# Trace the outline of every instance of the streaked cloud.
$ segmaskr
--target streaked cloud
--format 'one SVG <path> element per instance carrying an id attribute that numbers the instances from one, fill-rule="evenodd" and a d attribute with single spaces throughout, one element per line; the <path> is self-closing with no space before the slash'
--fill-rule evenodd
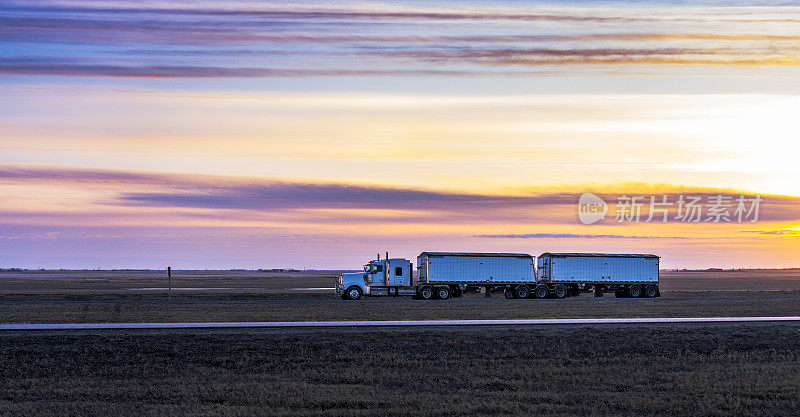
<path id="1" fill-rule="evenodd" d="M 283 77 L 356 76 L 423 76 L 427 75 L 446 76 L 455 76 L 481 74 L 472 72 L 447 70 L 374 70 L 336 69 L 278 68 L 265 68 L 243 67 L 239 68 L 223 67 L 177 66 L 125 66 L 111 65 L 58 63 L 48 58 L 47 63 L 39 63 L 17 62 L 10 64 L 0 64 L 0 74 L 23 75 L 44 75 L 67 76 L 100 77 L 161 78 L 226 78 Z M 492 75 L 486 73 L 482 75 Z"/>
<path id="2" fill-rule="evenodd" d="M 66 187 L 88 187 L 114 191 L 95 203 L 120 207 L 146 207 L 168 209 L 238 210 L 264 212 L 331 210 L 348 210 L 335 215 L 331 211 L 309 214 L 332 221 L 337 217 L 353 222 L 369 218 L 395 222 L 481 223 L 499 220 L 520 224 L 533 224 L 545 221 L 552 223 L 577 224 L 576 205 L 579 194 L 543 189 L 507 194 L 472 193 L 441 190 L 357 184 L 300 182 L 272 179 L 149 173 L 71 168 L 0 166 L 0 184 L 23 183 L 27 186 L 57 184 Z M 754 195 L 731 190 L 629 184 L 614 186 L 629 195 L 657 195 L 675 203 L 681 195 L 691 195 L 705 202 L 717 195 L 734 195 L 752 199 Z M 800 197 L 764 195 L 759 217 L 763 221 L 800 221 Z M 621 193 L 594 192 L 612 206 L 611 216 L 603 224 L 614 225 L 613 210 Z M 642 222 L 647 216 L 649 200 L 642 199 Z M 514 234 L 518 237 L 544 237 L 549 235 Z M 674 219 L 674 206 L 669 217 L 670 222 L 681 223 Z M 486 237 L 501 235 L 482 235 Z"/>
<path id="3" fill-rule="evenodd" d="M 755 231 L 749 230 L 743 231 L 743 233 L 750 233 L 766 235 L 792 236 L 800 236 L 800 230 L 786 229 L 780 230 L 759 230 Z"/>
<path id="4" fill-rule="evenodd" d="M 800 20 L 800 8 L 769 2 L 757 8 L 707 4 L 675 8 L 668 2 L 642 6 L 614 3 L 600 7 L 583 2 L 572 7 L 546 4 L 509 4 L 414 6 L 384 3 L 343 2 L 339 4 L 304 2 L 286 4 L 232 3 L 223 8 L 212 2 L 198 2 L 189 6 L 167 2 L 142 4 L 105 2 L 32 4 L 10 1 L 0 12 L 0 42 L 6 43 L 0 75 L 156 78 L 248 78 L 434 76 L 460 77 L 543 76 L 555 69 L 607 73 L 622 71 L 633 73 L 647 67 L 674 72 L 676 67 L 797 66 L 800 34 L 794 29 Z M 236 56 L 236 63 L 218 58 Z"/>
<path id="5" fill-rule="evenodd" d="M 657 236 L 635 235 L 600 234 L 584 234 L 562 233 L 529 233 L 527 234 L 489 234 L 475 235 L 472 237 L 479 238 L 502 239 L 648 239 L 687 239 L 687 237 L 675 236 Z"/>
<path id="6" fill-rule="evenodd" d="M 23 181 L 28 184 L 43 183 L 103 184 L 122 184 L 129 183 L 171 185 L 190 184 L 196 181 L 181 180 L 182 176 L 170 176 L 155 174 L 109 170 L 48 167 L 38 167 L 18 165 L 1 165 L 0 170 L 0 181 Z"/>

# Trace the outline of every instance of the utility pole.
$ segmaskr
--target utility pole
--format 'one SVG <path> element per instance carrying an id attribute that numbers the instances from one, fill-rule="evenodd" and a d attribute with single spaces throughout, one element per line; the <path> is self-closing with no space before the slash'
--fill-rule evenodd
<path id="1" fill-rule="evenodd" d="M 171 299 L 171 266 L 168 266 L 167 268 L 168 282 L 168 299 Z"/>

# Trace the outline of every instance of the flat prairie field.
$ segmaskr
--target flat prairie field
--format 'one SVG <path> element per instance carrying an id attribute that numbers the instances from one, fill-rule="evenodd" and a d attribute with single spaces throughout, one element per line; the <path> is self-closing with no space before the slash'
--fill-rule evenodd
<path id="1" fill-rule="evenodd" d="M 755 269 L 712 271 L 661 271 L 660 276 L 661 291 L 773 291 L 800 290 L 800 267 L 790 269 Z"/>
<path id="2" fill-rule="evenodd" d="M 397 328 L 68 331 L 0 332 L 0 415 L 212 415 L 327 416 L 380 415 L 393 416 L 530 415 L 698 415 L 719 416 L 752 415 L 788 416 L 800 414 L 800 330 L 798 324 L 760 323 L 751 324 L 709 324 Z M 588 294 L 563 300 L 507 300 L 501 295 L 469 294 L 459 299 L 426 301 L 397 298 L 344 301 L 333 296 L 331 287 L 338 271 L 261 272 L 243 271 L 176 271 L 169 294 L 163 273 L 147 271 L 0 272 L 0 323 L 365 320 L 724 316 L 786 316 L 800 313 L 800 274 L 797 270 L 662 272 L 662 297 L 654 299 L 595 298 Z"/>
<path id="3" fill-rule="evenodd" d="M 355 301 L 344 301 L 334 296 L 332 286 L 339 271 L 256 272 L 252 271 L 175 271 L 172 281 L 173 292 L 166 291 L 166 275 L 159 271 L 44 271 L 0 273 L 0 323 L 243 321 L 370 320 L 561 318 L 719 316 L 786 316 L 800 314 L 800 270 L 749 270 L 745 271 L 687 272 L 662 271 L 662 297 L 654 299 L 615 299 L 611 293 L 597 299 L 588 294 L 563 300 L 506 300 L 499 292 L 488 298 L 481 294 L 468 294 L 464 297 L 450 300 L 418 301 L 406 297 L 390 298 L 366 298 Z"/>
<path id="4" fill-rule="evenodd" d="M 738 416 L 743 415 L 795 416 L 800 414 L 800 339 L 797 325 L 779 324 L 735 325 L 731 324 L 693 325 L 657 325 L 379 329 L 203 330 L 180 331 L 0 332 L 0 415 L 150 415 L 389 416 L 542 415 L 547 416 L 590 415 Z"/>
<path id="5" fill-rule="evenodd" d="M 0 271 L 0 295 L 17 294 L 123 294 L 139 295 L 161 294 L 167 291 L 169 283 L 166 271 L 136 270 L 103 271 L 99 270 L 78 271 L 74 270 L 32 270 L 28 271 Z M 171 283 L 174 293 L 266 293 L 331 293 L 337 276 L 344 271 L 334 270 L 292 271 L 261 271 L 239 270 L 213 271 L 195 270 L 173 270 Z M 800 269 L 752 269 L 747 270 L 713 271 L 660 271 L 661 291 L 800 291 Z"/>
<path id="6" fill-rule="evenodd" d="M 35 270 L 31 271 L 0 271 L 0 294 L 51 294 L 55 293 L 72 294 L 95 294 L 114 293 L 147 295 L 151 293 L 161 293 L 168 289 L 169 281 L 166 271 L 136 270 L 114 270 L 110 271 L 94 270 L 79 271 L 75 270 Z M 330 292 L 334 288 L 336 278 L 343 271 L 288 271 L 282 272 L 239 270 L 210 271 L 198 270 L 176 270 L 172 272 L 172 287 L 175 292 L 254 293 L 297 292 L 303 291 Z"/>

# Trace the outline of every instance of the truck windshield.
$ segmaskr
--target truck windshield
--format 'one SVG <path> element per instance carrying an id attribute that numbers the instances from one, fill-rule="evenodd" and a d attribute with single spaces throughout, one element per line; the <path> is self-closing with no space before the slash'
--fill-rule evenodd
<path id="1" fill-rule="evenodd" d="M 382 272 L 382 265 L 368 264 L 364 266 L 364 271 L 368 273 L 372 273 L 373 274 L 378 272 Z"/>

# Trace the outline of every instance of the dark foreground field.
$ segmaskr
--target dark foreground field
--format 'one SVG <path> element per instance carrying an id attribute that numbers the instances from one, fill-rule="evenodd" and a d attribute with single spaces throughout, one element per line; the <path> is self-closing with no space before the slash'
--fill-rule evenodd
<path id="1" fill-rule="evenodd" d="M 722 325 L 471 328 L 360 330 L 355 329 L 274 331 L 260 330 L 172 332 L 0 333 L 0 411 L 4 415 L 264 415 L 352 416 L 357 415 L 410 416 L 475 415 L 784 415 L 800 414 L 800 332 L 797 325 Z"/>

